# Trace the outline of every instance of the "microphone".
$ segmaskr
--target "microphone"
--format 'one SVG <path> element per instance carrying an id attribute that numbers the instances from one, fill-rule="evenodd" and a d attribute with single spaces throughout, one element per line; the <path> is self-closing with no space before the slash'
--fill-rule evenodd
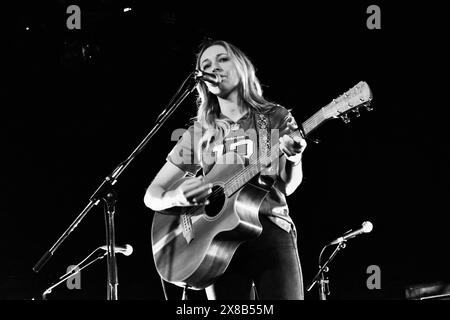
<path id="1" fill-rule="evenodd" d="M 195 71 L 195 77 L 194 75 L 195 80 L 198 80 L 205 81 L 217 86 L 218 85 L 222 82 L 222 79 L 220 75 L 215 74 L 211 73 L 208 73 L 198 70 Z"/>
<path id="2" fill-rule="evenodd" d="M 133 247 L 131 245 L 127 244 L 126 243 L 125 247 L 121 246 L 115 246 L 115 253 L 120 253 L 125 255 L 126 256 L 127 256 L 131 255 L 133 251 Z M 99 249 L 103 250 L 107 252 L 108 250 L 106 245 L 98 248 Z"/>
<path id="3" fill-rule="evenodd" d="M 366 221 L 362 223 L 362 227 L 356 230 L 343 235 L 343 236 L 336 239 L 329 243 L 327 246 L 336 244 L 340 244 L 342 242 L 352 238 L 363 233 L 367 233 L 371 232 L 373 228 L 373 224 L 369 221 Z"/>

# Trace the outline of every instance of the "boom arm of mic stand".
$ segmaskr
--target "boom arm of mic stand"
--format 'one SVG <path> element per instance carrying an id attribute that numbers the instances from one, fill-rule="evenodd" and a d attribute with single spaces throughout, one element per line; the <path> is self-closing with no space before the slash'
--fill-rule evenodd
<path id="1" fill-rule="evenodd" d="M 91 200 L 89 203 L 83 210 L 75 220 L 63 234 L 49 250 L 44 253 L 44 254 L 36 264 L 33 268 L 33 269 L 37 274 L 41 269 L 50 259 L 61 244 L 77 226 L 78 224 L 95 204 L 97 203 Z"/>
<path id="2" fill-rule="evenodd" d="M 110 175 L 108 175 L 97 189 L 92 195 L 88 204 L 69 227 L 49 250 L 44 253 L 44 254 L 35 265 L 33 269 L 37 274 L 50 259 L 61 244 L 78 225 L 85 216 L 94 206 L 98 204 L 106 192 L 116 183 L 118 178 L 122 173 L 134 159 L 145 147 L 151 139 L 189 94 L 195 90 L 195 86 L 197 82 L 193 82 L 183 92 L 178 99 L 172 98 L 173 104 L 167 106 L 159 116 L 154 126 L 151 130 L 125 161 L 121 162 L 112 172 Z M 185 80 L 183 84 L 190 78 L 195 73 L 191 73 L 187 79 Z M 180 92 L 178 91 L 175 96 Z"/>

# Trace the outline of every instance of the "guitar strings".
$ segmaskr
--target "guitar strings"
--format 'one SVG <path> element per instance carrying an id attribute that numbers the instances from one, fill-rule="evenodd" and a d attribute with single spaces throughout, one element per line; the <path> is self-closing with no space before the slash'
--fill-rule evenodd
<path id="1" fill-rule="evenodd" d="M 234 184 L 239 177 L 241 177 L 258 165 L 258 162 L 252 162 L 246 167 L 242 169 L 235 175 L 229 180 L 225 183 L 223 188 L 220 188 L 216 190 L 207 197 L 207 199 L 213 200 L 221 193 L 221 189 L 225 190 L 223 191 L 225 192 L 229 187 L 230 189 L 230 185 Z M 198 207 L 194 207 L 192 208 L 186 212 L 186 215 L 191 215 L 196 211 L 198 210 Z M 268 157 L 267 157 L 263 160 L 267 160 Z M 272 154 L 273 156 L 273 151 Z"/>
<path id="2" fill-rule="evenodd" d="M 310 129 L 318 126 L 326 118 L 319 112 L 323 110 L 322 109 L 315 114 L 303 123 L 304 132 L 306 136 L 309 133 Z M 258 162 L 251 163 L 240 171 L 229 180 L 226 182 L 223 189 L 225 190 L 235 183 L 239 179 L 241 178 L 256 166 L 258 166 Z M 270 159 L 269 157 L 262 158 L 264 161 L 268 159 L 271 160 L 274 155 L 278 152 L 279 144 L 277 143 L 272 150 Z M 220 189 L 214 192 L 206 198 L 211 199 L 215 199 L 220 192 Z M 194 207 L 185 214 L 191 214 L 199 208 Z M 288 136 L 293 137 L 299 134 L 295 131 L 291 133 Z M 260 171 L 258 167 L 258 172 Z"/>
<path id="3" fill-rule="evenodd" d="M 209 195 L 207 198 L 213 200 L 221 193 L 221 189 L 225 190 L 229 188 L 240 178 L 249 172 L 249 171 L 258 166 L 258 162 L 252 162 L 246 167 L 242 169 L 229 180 L 225 183 L 223 188 L 220 188 Z M 266 156 L 262 159 L 264 161 L 271 160 L 275 154 L 276 155 L 278 156 L 278 153 L 279 143 L 276 143 L 274 147 L 272 148 L 271 155 L 270 157 Z M 198 207 L 194 207 L 190 209 L 185 213 L 188 216 L 192 215 L 194 212 L 198 210 Z M 297 132 L 293 132 L 288 135 L 292 137 L 299 134 Z M 260 171 L 258 167 L 258 172 Z"/>
<path id="4" fill-rule="evenodd" d="M 322 122 L 326 119 L 323 108 L 322 108 L 302 124 L 305 136 L 310 132 L 312 128 L 316 127 Z M 244 168 L 228 181 L 225 184 L 224 189 L 235 183 L 239 179 L 246 174 L 256 166 L 258 166 L 257 161 Z M 279 143 L 276 143 L 271 152 L 271 156 L 269 159 L 266 155 L 264 159 L 263 157 L 264 163 L 267 159 L 271 161 L 274 154 L 274 149 L 278 156 Z M 359 86 L 355 86 L 355 87 L 351 89 L 346 93 L 348 96 L 353 95 L 355 90 L 353 90 Z M 293 131 L 288 135 L 292 138 L 297 135 L 298 135 L 298 131 Z M 214 198 L 213 194 L 209 197 Z"/>
<path id="5" fill-rule="evenodd" d="M 327 118 L 323 115 L 323 108 L 322 108 L 302 124 L 304 134 L 307 135 L 312 129 L 316 127 Z M 239 172 L 226 182 L 223 188 L 224 191 L 237 181 L 237 179 L 241 178 L 256 166 L 258 166 L 258 162 L 254 162 L 243 168 Z M 347 97 L 356 95 L 357 91 L 362 92 L 362 88 L 366 85 L 364 82 L 360 82 L 360 83 L 352 88 L 345 94 L 343 96 Z M 279 144 L 277 142 L 271 152 L 271 156 L 269 159 L 267 156 L 262 160 L 266 161 L 267 159 L 271 160 L 275 152 L 278 155 Z M 207 199 L 212 199 L 216 198 L 220 192 L 220 188 L 207 197 Z M 194 211 L 198 210 L 198 207 L 194 207 L 186 212 L 186 215 L 191 215 Z M 288 135 L 293 138 L 294 136 L 299 134 L 295 130 Z M 333 102 L 339 101 L 339 97 L 337 100 L 333 100 Z M 258 167 L 258 173 L 260 170 Z"/>
<path id="6" fill-rule="evenodd" d="M 235 176 L 225 183 L 225 185 L 229 184 L 233 184 L 240 178 L 251 170 L 256 166 L 258 166 L 258 162 L 253 162 L 236 174 Z M 271 151 L 271 156 L 266 156 L 262 159 L 262 163 L 268 160 L 272 161 L 272 159 L 275 155 L 278 156 L 279 143 L 276 143 L 273 147 Z M 292 139 L 293 137 L 298 135 L 299 134 L 295 131 L 289 134 L 289 135 Z M 260 171 L 258 167 L 258 172 Z"/>

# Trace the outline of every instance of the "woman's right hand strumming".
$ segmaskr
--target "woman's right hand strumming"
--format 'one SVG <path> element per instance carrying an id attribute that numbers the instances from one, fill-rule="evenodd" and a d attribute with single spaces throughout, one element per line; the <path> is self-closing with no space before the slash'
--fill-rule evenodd
<path id="1" fill-rule="evenodd" d="M 188 206 L 200 206 L 208 204 L 207 196 L 211 194 L 212 190 L 212 184 L 210 183 L 204 184 L 204 177 L 197 177 L 184 180 L 179 186 L 172 190 L 167 191 L 163 193 L 163 198 L 168 198 L 171 203 L 175 206 L 183 207 Z"/>
<path id="2" fill-rule="evenodd" d="M 167 162 L 160 170 L 146 191 L 144 198 L 144 202 L 146 206 L 155 211 L 160 211 L 175 207 L 198 206 L 207 204 L 207 197 L 212 191 L 212 184 L 205 182 L 202 176 L 184 179 L 186 173 L 171 163 Z M 176 182 L 181 180 L 183 181 L 179 184 Z"/>

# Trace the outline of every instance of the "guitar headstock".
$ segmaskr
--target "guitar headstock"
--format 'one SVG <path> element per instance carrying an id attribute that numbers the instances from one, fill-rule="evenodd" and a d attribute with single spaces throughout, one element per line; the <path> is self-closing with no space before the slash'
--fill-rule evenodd
<path id="1" fill-rule="evenodd" d="M 326 119 L 340 117 L 346 123 L 350 121 L 347 115 L 351 112 L 358 116 L 359 116 L 359 109 L 363 107 L 370 111 L 373 109 L 370 106 L 372 98 L 372 93 L 367 83 L 363 81 L 359 82 L 359 83 L 342 95 L 335 99 L 328 105 L 323 108 L 323 112 Z"/>

